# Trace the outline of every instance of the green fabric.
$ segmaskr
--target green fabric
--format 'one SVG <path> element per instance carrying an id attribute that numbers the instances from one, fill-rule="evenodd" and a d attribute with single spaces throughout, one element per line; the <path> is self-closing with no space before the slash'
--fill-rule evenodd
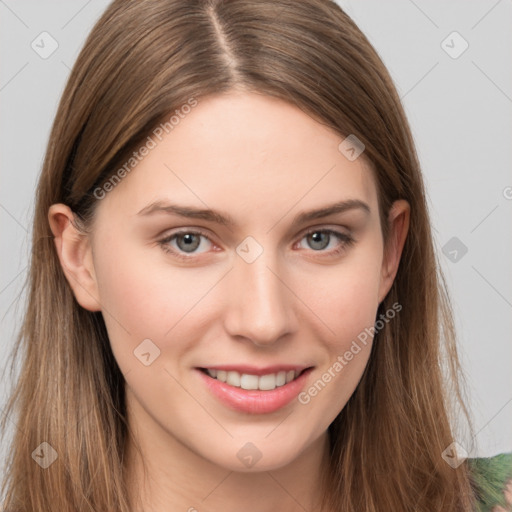
<path id="1" fill-rule="evenodd" d="M 511 505 L 506 503 L 504 492 L 507 482 L 512 479 L 512 452 L 484 458 L 475 458 L 467 460 L 474 482 L 478 499 L 478 506 L 475 512 L 492 512 L 493 507 L 500 505 L 507 511 Z"/>

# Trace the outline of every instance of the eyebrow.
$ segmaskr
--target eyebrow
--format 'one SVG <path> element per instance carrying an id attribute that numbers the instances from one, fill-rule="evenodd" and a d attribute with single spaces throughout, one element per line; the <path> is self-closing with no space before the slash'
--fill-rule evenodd
<path id="1" fill-rule="evenodd" d="M 227 227 L 236 225 L 233 218 L 226 214 L 212 209 L 206 209 L 166 203 L 162 201 L 155 201 L 138 212 L 137 215 L 144 216 L 148 216 L 157 213 L 162 213 L 173 214 L 185 218 L 200 219 L 220 224 Z M 368 204 L 358 199 L 348 199 L 331 204 L 324 207 L 303 212 L 295 216 L 292 222 L 293 226 L 304 223 L 309 221 L 352 210 L 360 210 L 368 214 L 372 213 Z"/>

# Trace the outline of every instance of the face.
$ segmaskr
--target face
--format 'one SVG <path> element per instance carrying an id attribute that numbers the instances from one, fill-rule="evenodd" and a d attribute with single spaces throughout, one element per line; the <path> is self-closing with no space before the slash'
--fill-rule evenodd
<path id="1" fill-rule="evenodd" d="M 398 261 L 385 254 L 378 209 L 376 184 L 363 154 L 352 162 L 337 148 L 343 138 L 288 103 L 255 93 L 232 93 L 202 99 L 99 203 L 83 255 L 84 271 L 74 280 L 76 297 L 85 308 L 102 311 L 116 360 L 125 376 L 128 407 L 140 425 L 215 464 L 235 471 L 272 470 L 292 462 L 323 436 L 356 388 L 369 358 L 372 341 L 367 329 L 374 325 L 378 305 L 391 286 Z M 396 237 L 401 252 L 400 232 Z"/>

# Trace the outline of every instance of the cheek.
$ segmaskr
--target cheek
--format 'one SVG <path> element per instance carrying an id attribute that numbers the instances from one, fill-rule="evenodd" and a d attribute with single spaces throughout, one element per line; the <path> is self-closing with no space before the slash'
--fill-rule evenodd
<path id="1" fill-rule="evenodd" d="M 351 340 L 367 327 L 373 326 L 378 306 L 379 290 L 382 259 L 382 247 L 377 237 L 369 240 L 349 254 L 347 258 L 336 265 L 314 268 L 310 274 L 302 274 L 301 279 L 297 281 L 298 295 L 304 298 L 313 314 L 323 321 L 326 328 L 332 334 L 329 338 L 332 350 L 342 350 L 347 342 Z"/>
<path id="2" fill-rule="evenodd" d="M 341 357 L 342 369 L 337 364 L 335 384 L 342 387 L 344 392 L 351 389 L 352 383 L 356 383 L 364 370 L 370 351 L 373 337 L 371 331 L 375 322 L 378 305 L 376 279 L 379 275 L 367 272 L 364 279 L 351 275 L 343 276 L 341 272 L 338 280 L 331 280 L 329 286 L 324 287 L 323 292 L 316 295 L 313 310 L 325 326 L 324 331 L 325 335 L 320 338 L 323 342 L 326 356 L 322 363 L 324 369 L 331 368 Z M 326 379 L 335 381 L 326 375 Z M 314 296 L 309 292 L 309 298 Z"/>
<path id="3" fill-rule="evenodd" d="M 381 247 L 377 239 L 362 248 L 341 264 L 328 269 L 317 286 L 313 287 L 310 280 L 305 280 L 301 293 L 309 299 L 312 312 L 321 319 L 325 327 L 323 340 L 325 355 L 315 377 L 298 399 L 306 408 L 313 422 L 322 417 L 322 422 L 319 428 L 326 428 L 344 407 L 356 388 L 367 365 L 371 350 L 378 303 L 381 262 Z"/>
<path id="4" fill-rule="evenodd" d="M 162 264 L 164 257 L 157 254 L 157 263 L 148 257 L 148 251 L 155 253 L 159 248 L 143 249 L 124 246 L 113 237 L 106 246 L 108 250 L 101 249 L 97 252 L 95 266 L 100 301 L 113 352 L 122 368 L 132 367 L 133 361 L 133 352 L 144 340 L 150 339 L 163 353 L 171 344 L 174 352 L 180 351 L 186 337 L 176 335 L 182 329 L 188 317 L 215 282 L 214 276 L 197 269 L 180 268 Z"/>

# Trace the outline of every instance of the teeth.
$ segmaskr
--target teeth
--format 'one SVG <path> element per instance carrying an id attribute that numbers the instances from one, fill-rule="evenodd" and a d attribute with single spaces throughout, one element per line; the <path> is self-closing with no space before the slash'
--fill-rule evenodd
<path id="1" fill-rule="evenodd" d="M 276 374 L 267 374 L 269 375 L 264 375 L 259 377 L 259 389 L 262 390 L 271 390 L 275 389 L 276 385 Z"/>
<path id="2" fill-rule="evenodd" d="M 228 371 L 209 369 L 207 371 L 209 376 L 234 387 L 240 387 L 246 390 L 272 390 L 278 387 L 280 387 L 294 380 L 300 373 L 300 371 L 281 371 L 277 373 L 262 375 L 260 376 L 248 374 L 241 374 L 235 371 Z"/>
<path id="3" fill-rule="evenodd" d="M 277 373 L 276 378 L 276 386 L 279 386 L 277 387 L 284 385 L 286 382 L 286 373 L 285 371 L 281 371 Z"/>
<path id="4" fill-rule="evenodd" d="M 228 373 L 227 371 L 227 376 L 226 383 L 232 386 L 239 387 L 240 387 L 241 383 L 241 377 L 239 373 L 235 371 L 229 371 Z"/>
<path id="5" fill-rule="evenodd" d="M 259 380 L 258 376 L 254 375 L 246 374 L 242 374 L 240 380 L 240 387 L 243 389 L 250 390 L 254 390 L 258 389 Z"/>

